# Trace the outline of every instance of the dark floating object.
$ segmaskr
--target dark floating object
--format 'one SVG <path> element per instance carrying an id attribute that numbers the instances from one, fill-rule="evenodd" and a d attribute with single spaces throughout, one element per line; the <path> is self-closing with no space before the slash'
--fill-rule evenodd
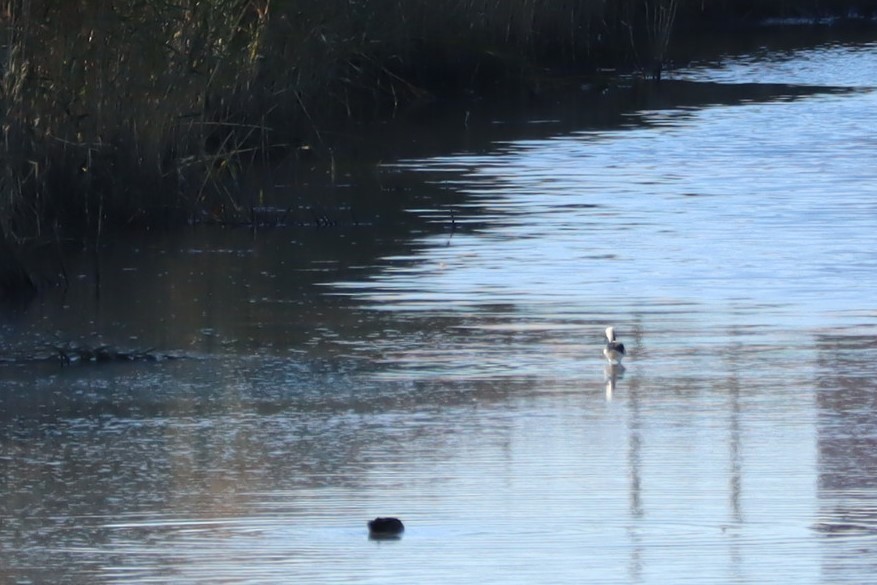
<path id="1" fill-rule="evenodd" d="M 398 518 L 390 517 L 379 517 L 368 522 L 370 537 L 375 538 L 382 538 L 387 539 L 398 538 L 404 531 L 404 525 Z"/>

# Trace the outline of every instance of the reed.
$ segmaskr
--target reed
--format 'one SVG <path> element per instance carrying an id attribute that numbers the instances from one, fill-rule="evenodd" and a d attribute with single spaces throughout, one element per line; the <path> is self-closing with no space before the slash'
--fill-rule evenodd
<path id="1" fill-rule="evenodd" d="M 251 213 L 237 196 L 236 177 L 255 160 L 308 142 L 330 148 L 323 129 L 329 119 L 370 116 L 375 105 L 397 106 L 447 88 L 473 84 L 473 80 L 527 83 L 547 64 L 582 70 L 599 64 L 631 62 L 658 78 L 679 13 L 691 24 L 702 14 L 735 13 L 755 4 L 747 0 L 321 0 L 0 0 L 2 27 L 0 111 L 3 120 L 0 147 L 0 227 L 10 243 L 53 236 L 57 231 L 74 229 L 99 237 L 105 227 L 162 221 L 246 219 Z M 784 0 L 764 0 L 781 11 L 794 4 Z M 819 6 L 853 6 L 856 1 L 824 1 Z"/>
<path id="2" fill-rule="evenodd" d="M 239 106 L 258 54 L 260 12 L 252 1 L 216 0 L 208 7 L 205 2 L 90 2 L 83 0 L 9 0 L 4 7 L 7 36 L 2 88 L 3 127 L 2 166 L 3 219 L 7 234 L 40 236 L 49 225 L 74 223 L 98 231 L 104 217 L 135 222 L 139 215 L 188 211 L 203 198 L 203 181 L 215 182 L 262 129 L 237 121 Z"/>
<path id="3" fill-rule="evenodd" d="M 7 242 L 1 225 L 0 227 L 0 303 L 30 299 L 36 293 L 36 287 L 30 275 L 19 259 L 16 252 Z"/>

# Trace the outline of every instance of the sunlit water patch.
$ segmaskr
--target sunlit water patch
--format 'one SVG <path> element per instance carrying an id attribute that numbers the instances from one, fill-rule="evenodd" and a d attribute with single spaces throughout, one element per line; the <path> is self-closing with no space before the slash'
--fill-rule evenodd
<path id="1" fill-rule="evenodd" d="M 874 40 L 856 43 L 832 43 L 815 47 L 791 49 L 780 51 L 765 47 L 761 50 L 738 55 L 726 55 L 719 59 L 691 63 L 688 67 L 670 71 L 671 77 L 678 79 L 735 84 L 744 83 L 780 83 L 813 86 L 873 88 L 877 79 L 877 44 Z"/>
<path id="2" fill-rule="evenodd" d="M 449 361 L 460 367 L 466 354 L 487 364 L 494 343 L 536 352 L 545 370 L 570 372 L 569 362 L 594 349 L 604 324 L 620 326 L 629 336 L 644 331 L 667 339 L 648 339 L 650 348 L 688 353 L 694 344 L 702 350 L 705 324 L 714 330 L 741 329 L 744 347 L 760 341 L 807 351 L 814 331 L 873 328 L 874 309 L 869 292 L 877 286 L 877 168 L 871 163 L 876 146 L 868 121 L 877 103 L 877 93 L 863 92 L 691 110 L 642 112 L 646 125 L 640 129 L 575 133 L 537 140 L 499 144 L 492 153 L 403 162 L 399 167 L 448 174 L 451 188 L 465 193 L 467 203 L 444 211 L 455 216 L 452 230 L 420 238 L 408 257 L 385 258 L 383 270 L 368 280 L 333 283 L 333 290 L 345 291 L 377 310 L 447 317 L 453 341 L 428 346 L 437 360 L 444 346 L 454 346 Z M 512 360 L 510 374 L 523 374 L 528 362 Z M 569 348 L 559 361 L 550 348 Z"/>

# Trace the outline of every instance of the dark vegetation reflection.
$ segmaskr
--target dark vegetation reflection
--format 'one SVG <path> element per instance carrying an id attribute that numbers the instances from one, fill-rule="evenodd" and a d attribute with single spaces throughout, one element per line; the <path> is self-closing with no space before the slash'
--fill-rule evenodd
<path id="1" fill-rule="evenodd" d="M 852 539 L 859 543 L 855 553 L 827 550 L 824 561 L 824 578 L 828 580 L 842 579 L 851 573 L 851 565 L 863 574 L 877 570 L 874 554 L 877 550 L 877 449 L 877 340 L 876 336 L 864 334 L 825 334 L 818 338 L 818 381 L 819 433 L 818 438 L 820 511 L 819 519 L 814 528 L 827 538 L 841 540 Z"/>

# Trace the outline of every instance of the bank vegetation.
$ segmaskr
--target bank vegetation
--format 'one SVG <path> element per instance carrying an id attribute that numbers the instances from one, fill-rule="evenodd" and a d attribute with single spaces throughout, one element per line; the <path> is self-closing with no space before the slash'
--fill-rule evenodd
<path id="1" fill-rule="evenodd" d="M 253 163 L 292 152 L 306 144 L 330 148 L 320 129 L 340 118 L 363 119 L 421 100 L 467 88 L 482 91 L 500 84 L 527 84 L 547 66 L 585 74 L 605 65 L 622 65 L 658 78 L 668 46 L 679 30 L 732 25 L 766 17 L 810 17 L 821 14 L 868 16 L 870 2 L 799 0 L 268 0 L 1 0 L 0 111 L 2 122 L 0 153 L 0 274 L 5 289 L 23 275 L 9 255 L 20 243 L 57 238 L 71 231 L 96 237 L 110 227 L 161 222 L 226 220 L 247 216 L 234 188 L 235 178 Z"/>

